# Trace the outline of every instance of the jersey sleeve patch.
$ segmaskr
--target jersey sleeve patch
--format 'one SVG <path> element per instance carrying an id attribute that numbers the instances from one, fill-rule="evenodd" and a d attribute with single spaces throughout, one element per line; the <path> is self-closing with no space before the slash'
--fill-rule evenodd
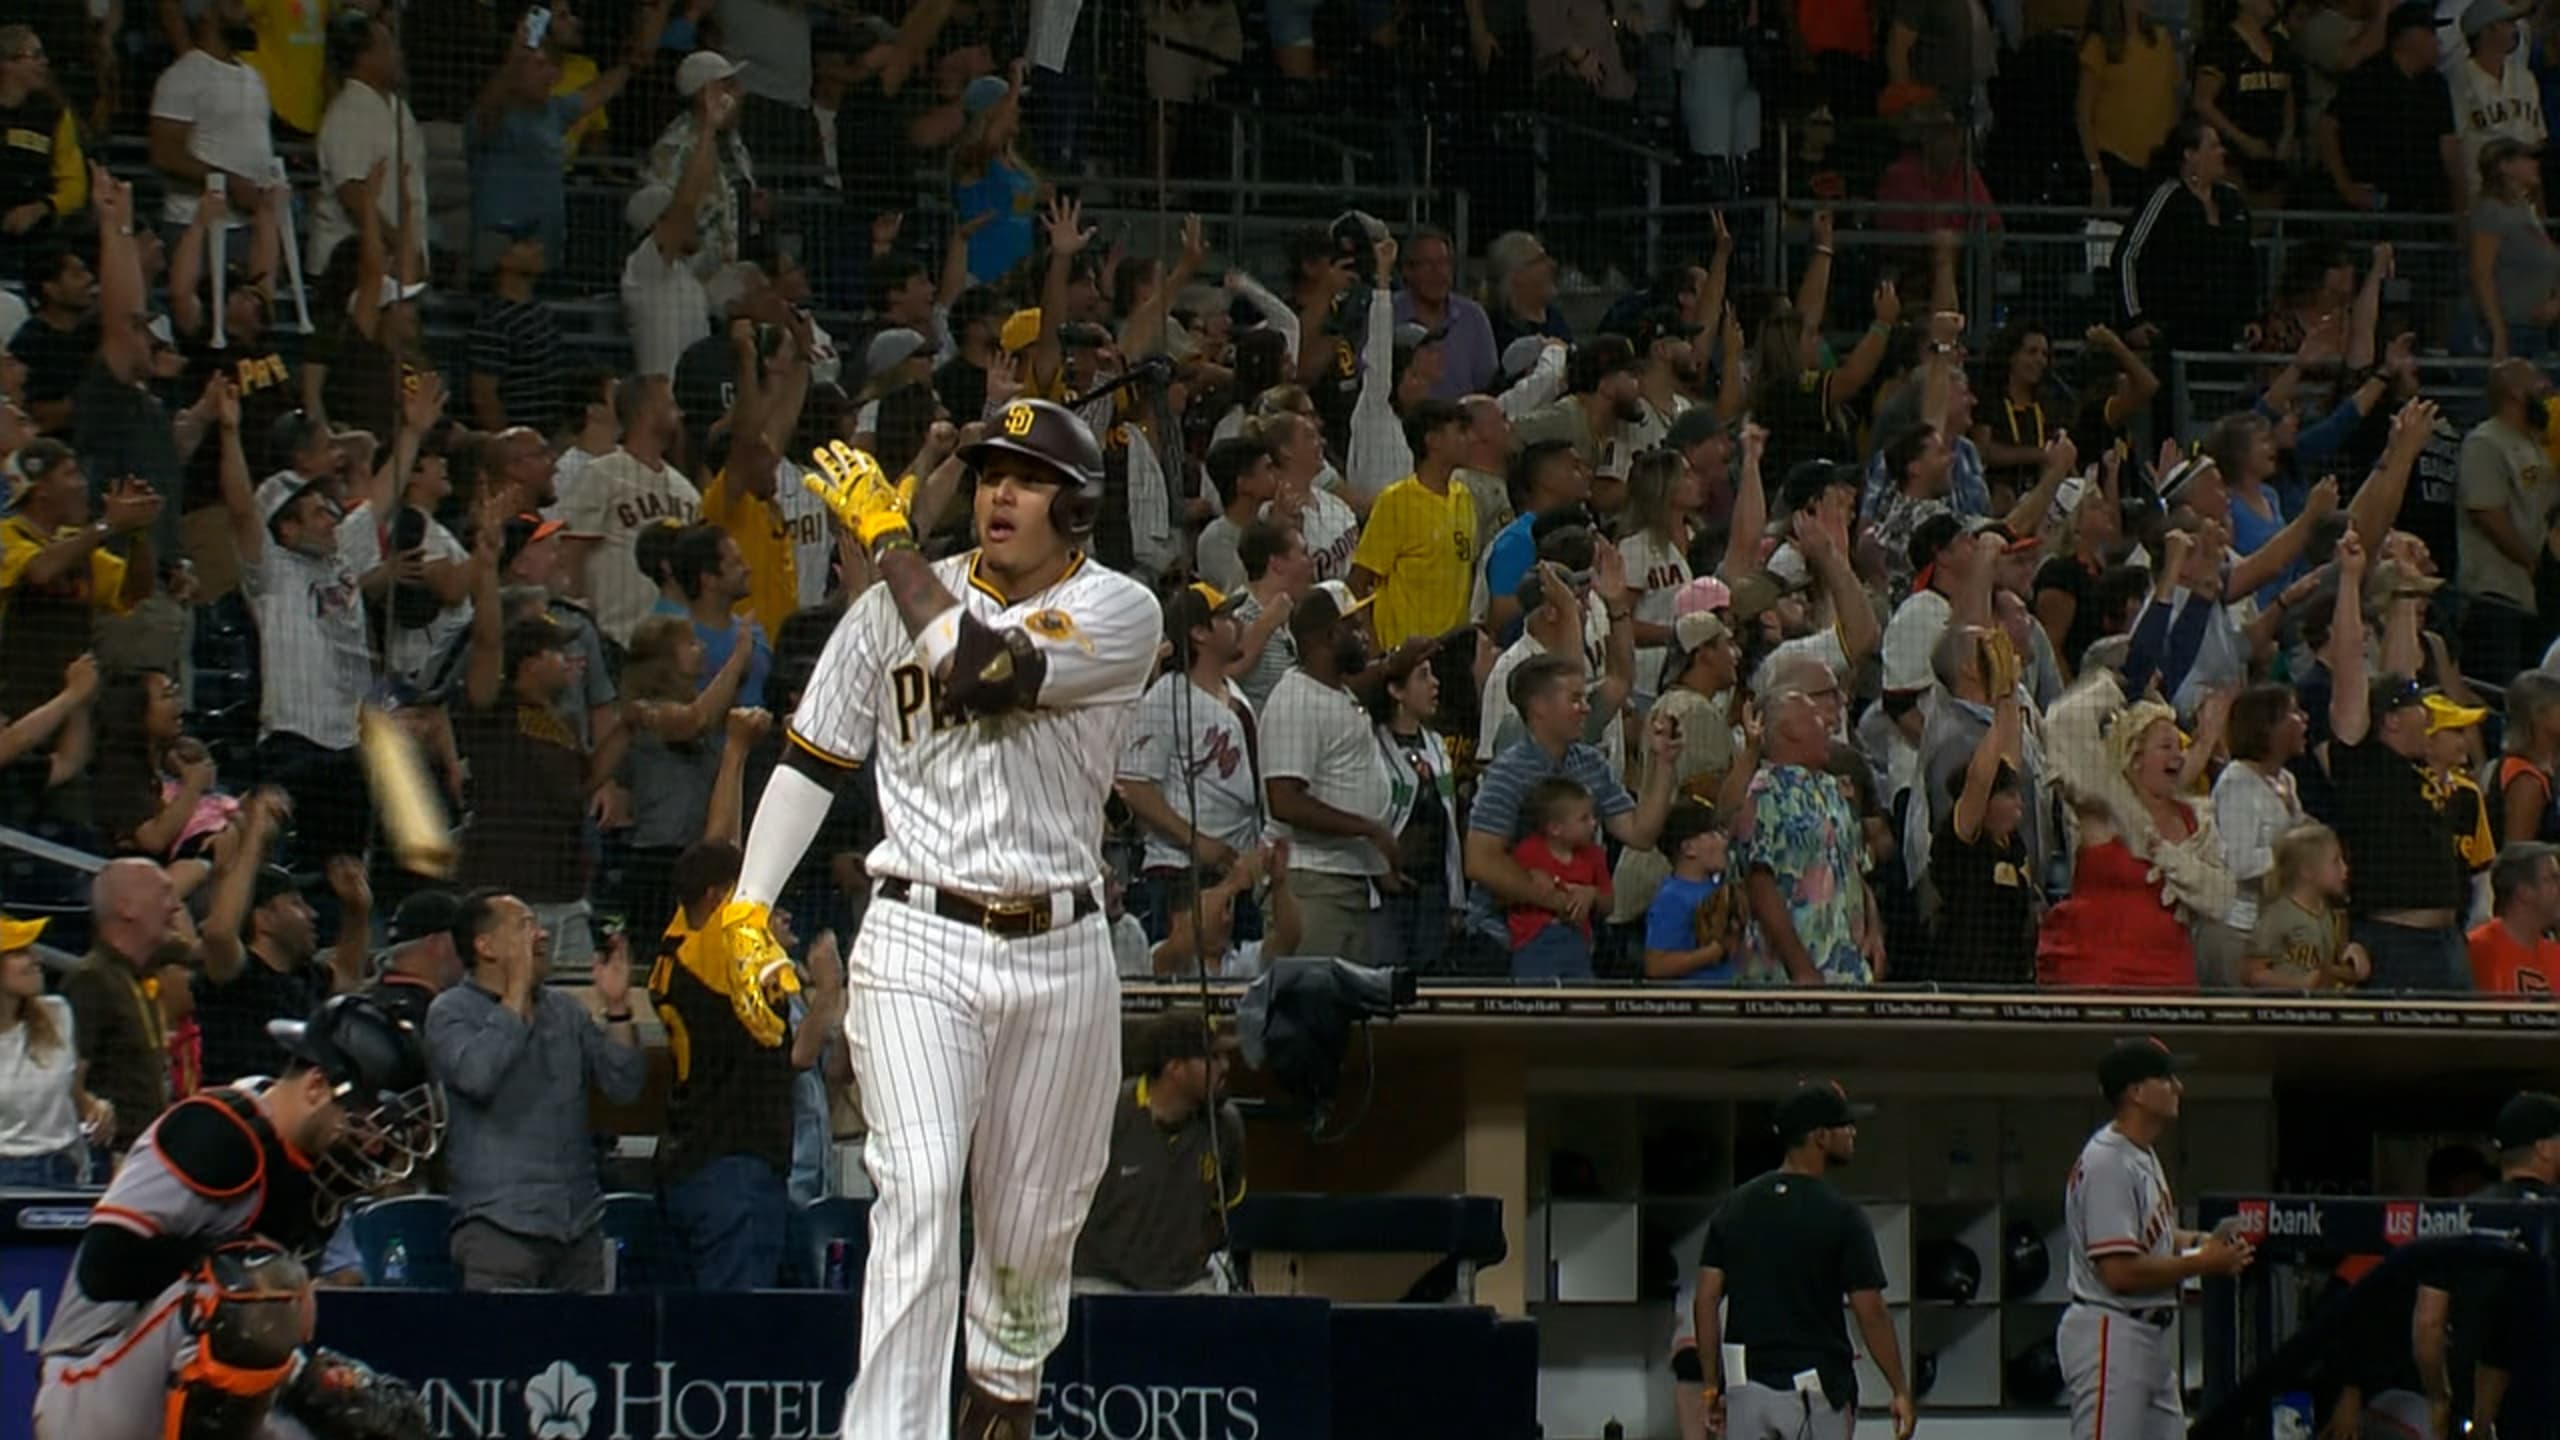
<path id="1" fill-rule="evenodd" d="M 209 1199 L 230 1199 L 243 1195 L 262 1180 L 263 1150 L 245 1120 L 215 1096 L 197 1095 L 179 1103 L 161 1117 L 155 1126 L 154 1143 L 173 1173 L 186 1187 Z"/>
<path id="2" fill-rule="evenodd" d="M 1088 654 L 1094 653 L 1092 642 L 1085 636 L 1072 617 L 1063 610 L 1052 608 L 1034 612 L 1023 619 L 1023 627 L 1031 634 L 1057 644 L 1073 644 Z"/>

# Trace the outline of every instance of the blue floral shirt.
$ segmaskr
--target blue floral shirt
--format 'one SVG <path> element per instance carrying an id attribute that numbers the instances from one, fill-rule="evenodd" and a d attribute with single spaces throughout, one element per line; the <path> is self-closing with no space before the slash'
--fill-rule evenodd
<path id="1" fill-rule="evenodd" d="M 1826 984 L 1867 985 L 1876 979 L 1859 943 L 1867 922 L 1863 870 L 1863 836 L 1844 782 L 1830 774 L 1800 766 L 1771 763 L 1754 775 L 1736 838 L 1741 874 L 1763 869 L 1772 874 L 1789 909 L 1797 936 Z M 1783 984 L 1789 980 L 1784 962 L 1756 924 L 1745 949 L 1743 979 L 1748 982 Z"/>

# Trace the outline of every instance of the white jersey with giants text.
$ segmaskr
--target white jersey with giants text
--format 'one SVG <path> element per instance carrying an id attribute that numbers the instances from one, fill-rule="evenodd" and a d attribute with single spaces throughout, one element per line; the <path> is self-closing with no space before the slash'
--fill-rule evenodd
<path id="1" fill-rule="evenodd" d="M 669 521 L 688 526 L 701 520 L 700 493 L 677 467 L 663 462 L 653 469 L 621 449 L 585 465 L 563 489 L 559 498 L 568 536 L 596 543 L 586 560 L 587 595 L 601 629 L 618 644 L 628 646 L 634 629 L 649 615 L 660 594 L 655 580 L 642 574 L 636 562 L 636 539 L 649 526 Z"/>

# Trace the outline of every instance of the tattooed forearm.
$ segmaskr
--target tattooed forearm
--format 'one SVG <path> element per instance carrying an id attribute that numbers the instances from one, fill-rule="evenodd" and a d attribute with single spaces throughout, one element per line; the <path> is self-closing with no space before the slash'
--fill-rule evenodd
<path id="1" fill-rule="evenodd" d="M 910 636 L 920 634 L 927 624 L 957 602 L 935 574 L 929 561 L 912 543 L 886 545 L 875 558 L 875 566 L 882 582 L 886 584 Z"/>

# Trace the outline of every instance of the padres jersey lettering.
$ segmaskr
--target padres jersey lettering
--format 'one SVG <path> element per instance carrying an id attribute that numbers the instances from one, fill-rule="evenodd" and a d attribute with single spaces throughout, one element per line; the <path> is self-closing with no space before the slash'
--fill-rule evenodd
<path id="1" fill-rule="evenodd" d="M 1466 623 L 1472 601 L 1476 551 L 1475 506 L 1468 492 L 1452 480 L 1437 492 L 1411 475 L 1382 491 L 1357 542 L 1351 563 L 1379 577 L 1378 597 L 1373 621 L 1379 645 L 1392 648 L 1409 637 L 1443 634 Z"/>
<path id="2" fill-rule="evenodd" d="M 919 662 L 897 666 L 891 673 L 891 685 L 896 707 L 899 745 L 910 745 L 920 735 L 956 728 L 967 723 L 967 715 L 947 695 Z"/>
<path id="3" fill-rule="evenodd" d="M 802 483 L 807 472 L 795 463 L 784 460 L 778 467 L 774 505 L 779 514 L 776 536 L 787 546 L 793 558 L 796 606 L 802 610 L 822 603 L 830 587 L 837 530 L 823 501 Z"/>

